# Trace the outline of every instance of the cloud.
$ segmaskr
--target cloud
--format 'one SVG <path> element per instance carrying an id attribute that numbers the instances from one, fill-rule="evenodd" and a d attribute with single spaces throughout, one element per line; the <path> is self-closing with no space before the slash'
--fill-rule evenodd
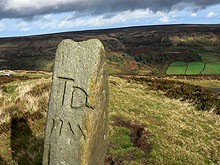
<path id="1" fill-rule="evenodd" d="M 216 14 L 218 13 L 213 12 L 209 12 L 206 17 L 210 18 L 218 15 Z"/>
<path id="2" fill-rule="evenodd" d="M 45 15 L 41 20 L 41 21 L 37 23 L 40 24 L 41 29 L 52 29 L 59 28 L 64 29 L 62 28 L 82 27 L 90 27 L 94 28 L 103 26 L 107 26 L 119 23 L 123 23 L 128 21 L 129 20 L 135 20 L 145 18 L 145 19 L 151 17 L 157 16 L 161 16 L 162 15 L 160 12 L 154 13 L 148 9 L 146 10 L 139 10 L 129 11 L 125 11 L 115 14 L 111 16 L 98 15 L 93 17 L 89 17 L 83 16 L 85 17 L 76 18 L 71 15 L 71 12 L 68 16 L 64 15 L 65 16 L 58 18 L 60 19 L 51 19 L 52 16 L 50 15 Z"/>
<path id="3" fill-rule="evenodd" d="M 191 13 L 192 18 L 193 17 L 197 17 L 197 13 Z"/>
<path id="4" fill-rule="evenodd" d="M 171 0 L 167 1 L 157 0 L 43 0 L 45 1 L 39 0 L 0 0 L 0 19 L 7 18 L 18 18 L 31 19 L 36 16 L 48 14 L 51 14 L 67 12 L 74 12 L 76 17 L 80 16 L 91 15 L 95 16 L 100 15 L 108 15 L 110 12 L 110 17 L 112 17 L 111 13 L 121 12 L 130 10 L 131 11 L 143 9 L 148 9 L 154 12 L 163 11 L 167 12 L 174 9 L 182 9 L 182 7 L 186 7 L 190 5 L 195 9 L 204 8 L 211 5 L 220 4 L 220 0 L 213 0 L 209 1 L 205 0 Z"/>
<path id="5" fill-rule="evenodd" d="M 177 21 L 178 14 L 174 11 L 168 12 L 154 12 L 148 9 L 144 10 L 142 9 L 138 9 L 140 10 L 129 11 L 125 11 L 115 14 L 112 16 L 107 17 L 103 15 L 99 15 L 91 17 L 87 16 L 77 18 L 73 17 L 70 13 L 61 17 L 57 18 L 57 16 L 51 15 L 46 15 L 42 17 L 38 21 L 36 26 L 43 30 L 48 29 L 54 30 L 55 29 L 71 29 L 84 30 L 89 28 L 90 29 L 94 29 L 110 27 L 114 27 L 117 25 L 116 27 L 131 26 L 139 26 L 147 24 L 159 24 L 164 23 L 162 24 L 171 23 L 176 23 Z M 57 19 L 51 19 L 51 17 L 55 18 Z"/>
<path id="6" fill-rule="evenodd" d="M 14 27 L 14 29 L 18 29 L 20 31 L 28 31 L 32 28 L 29 27 L 27 22 L 22 21 L 18 21 Z"/>
<path id="7" fill-rule="evenodd" d="M 0 23 L 0 31 L 2 31 L 6 29 L 6 25 L 2 23 Z"/>
<path id="8" fill-rule="evenodd" d="M 170 20 L 168 16 L 164 16 L 160 18 L 159 21 L 163 23 L 167 23 L 171 21 Z"/>

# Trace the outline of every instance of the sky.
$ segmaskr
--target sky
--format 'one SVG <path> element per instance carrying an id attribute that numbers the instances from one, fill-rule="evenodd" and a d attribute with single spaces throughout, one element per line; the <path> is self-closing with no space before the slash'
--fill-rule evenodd
<path id="1" fill-rule="evenodd" d="M 113 28 L 133 26 L 139 26 L 173 24 L 220 24 L 220 0 L 0 0 L 0 37 L 26 36 L 31 35 L 44 34 L 61 32 L 72 31 Z"/>

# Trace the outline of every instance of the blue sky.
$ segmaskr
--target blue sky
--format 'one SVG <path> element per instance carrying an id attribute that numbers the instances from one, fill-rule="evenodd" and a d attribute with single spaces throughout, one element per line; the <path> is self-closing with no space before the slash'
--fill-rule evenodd
<path id="1" fill-rule="evenodd" d="M 123 27 L 132 26 L 152 25 L 171 24 L 220 24 L 220 0 L 43 0 L 0 0 L 0 37 L 23 36 L 41 34 L 71 31 L 98 29 Z"/>

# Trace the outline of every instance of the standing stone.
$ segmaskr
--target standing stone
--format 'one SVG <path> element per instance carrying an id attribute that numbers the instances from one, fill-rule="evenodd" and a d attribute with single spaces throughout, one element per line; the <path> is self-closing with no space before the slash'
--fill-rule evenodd
<path id="1" fill-rule="evenodd" d="M 49 104 L 49 109 L 47 119 L 45 134 L 45 139 L 43 161 L 43 165 L 103 165 L 107 147 L 107 121 L 108 115 L 107 111 L 108 99 L 108 79 L 106 71 L 105 54 L 104 48 L 101 42 L 97 38 L 82 42 L 75 42 L 71 40 L 65 40 L 60 43 L 57 50 L 56 55 L 53 77 L 52 89 Z"/>

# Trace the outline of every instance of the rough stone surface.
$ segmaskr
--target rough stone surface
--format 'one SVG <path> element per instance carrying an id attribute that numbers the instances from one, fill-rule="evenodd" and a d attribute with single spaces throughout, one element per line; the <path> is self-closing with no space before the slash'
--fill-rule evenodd
<path id="1" fill-rule="evenodd" d="M 107 111 L 108 99 L 108 79 L 106 71 L 105 54 L 104 48 L 102 44 L 99 40 L 93 39 L 82 42 L 75 42 L 71 40 L 65 40 L 60 43 L 57 50 L 54 69 L 52 89 L 50 99 L 45 134 L 45 139 L 43 161 L 43 165 L 99 165 L 104 164 L 104 159 L 107 147 L 107 125 L 108 115 Z"/>

